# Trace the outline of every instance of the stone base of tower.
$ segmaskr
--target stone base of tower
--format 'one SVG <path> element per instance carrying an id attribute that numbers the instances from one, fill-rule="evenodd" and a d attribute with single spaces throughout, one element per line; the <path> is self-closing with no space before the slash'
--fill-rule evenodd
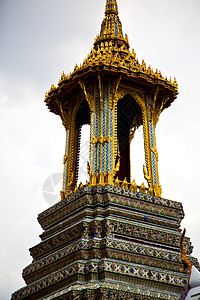
<path id="1" fill-rule="evenodd" d="M 45 211 L 38 216 L 38 220 L 44 230 L 40 237 L 42 241 L 30 250 L 33 260 L 31 264 L 23 270 L 23 277 L 27 286 L 12 294 L 12 300 L 23 299 L 105 299 L 179 299 L 188 275 L 183 269 L 180 256 L 179 244 L 181 235 L 180 230 L 180 222 L 184 216 L 182 204 L 177 202 L 160 198 L 119 187 L 107 185 L 91 187 L 86 186 Z M 192 248 L 189 238 L 185 238 L 185 250 L 187 255 L 191 254 Z M 189 257 L 193 264 L 198 266 L 197 260 L 190 256 Z"/>

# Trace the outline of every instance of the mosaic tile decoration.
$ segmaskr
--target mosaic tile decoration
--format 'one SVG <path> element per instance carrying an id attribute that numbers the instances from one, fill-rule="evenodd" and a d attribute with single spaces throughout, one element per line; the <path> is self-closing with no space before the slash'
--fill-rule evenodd
<path id="1" fill-rule="evenodd" d="M 179 228 L 180 218 L 183 214 L 182 205 L 176 202 L 140 193 L 132 193 L 128 190 L 119 188 L 112 186 L 95 186 L 93 189 L 86 187 L 39 215 L 40 222 L 45 222 L 46 229 L 43 234 L 43 241 L 29 250 L 34 258 L 33 262 L 23 270 L 23 276 L 27 285 L 12 295 L 12 300 L 23 299 L 38 299 L 53 292 L 55 299 L 65 299 L 60 297 L 73 297 L 86 297 L 90 291 L 89 285 L 91 284 L 91 292 L 97 296 L 102 295 L 103 299 L 111 299 L 119 294 L 122 299 L 130 299 L 139 296 L 145 297 L 137 299 L 177 299 L 189 275 L 184 270 L 181 262 L 179 246 L 180 234 Z M 186 237 L 185 248 L 190 255 L 192 249 L 190 240 Z M 170 208 L 171 219 L 176 226 L 168 224 L 166 218 Z M 146 206 L 146 214 L 141 214 L 140 205 Z M 191 261 L 198 267 L 198 261 L 191 256 L 189 256 Z M 150 223 L 145 217 L 150 214 L 152 219 Z M 128 282 L 129 289 L 125 293 L 124 289 Z M 61 289 L 63 294 L 59 294 L 55 289 Z M 72 292 L 71 287 L 80 286 Z M 163 217 L 166 222 L 159 225 Z M 159 207 L 163 210 L 153 211 Z M 94 288 L 95 284 L 99 285 L 98 289 Z M 114 289 L 109 288 L 110 283 Z M 170 298 L 166 298 L 167 293 Z M 146 294 L 147 290 L 150 294 Z"/>

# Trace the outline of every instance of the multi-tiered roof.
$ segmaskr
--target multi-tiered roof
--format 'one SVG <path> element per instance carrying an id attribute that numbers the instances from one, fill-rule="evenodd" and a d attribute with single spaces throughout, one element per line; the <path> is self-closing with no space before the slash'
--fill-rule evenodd
<path id="1" fill-rule="evenodd" d="M 59 114 L 59 108 L 55 99 L 60 98 L 64 104 L 80 87 L 78 83 L 79 80 L 92 80 L 97 72 L 114 78 L 120 74 L 122 75 L 122 80 L 126 81 L 132 86 L 145 86 L 148 91 L 157 87 L 159 88 L 158 100 L 164 97 L 168 97 L 168 99 L 165 103 L 163 109 L 169 106 L 175 99 L 178 93 L 178 87 L 176 79 L 172 81 L 171 78 L 164 77 L 158 69 L 154 71 L 151 65 L 147 66 L 144 60 L 140 64 L 134 50 L 130 51 L 128 36 L 123 34 L 121 21 L 119 20 L 117 1 L 115 0 L 107 0 L 105 11 L 105 17 L 102 22 L 100 34 L 95 38 L 94 45 L 87 57 L 80 66 L 76 64 L 72 73 L 67 75 L 63 72 L 57 86 L 56 87 L 53 83 L 50 90 L 46 95 L 45 101 L 50 111 Z"/>

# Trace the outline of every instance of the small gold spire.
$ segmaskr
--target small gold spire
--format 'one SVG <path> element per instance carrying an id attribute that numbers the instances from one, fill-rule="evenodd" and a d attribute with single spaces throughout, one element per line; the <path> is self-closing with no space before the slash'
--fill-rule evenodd
<path id="1" fill-rule="evenodd" d="M 135 179 L 134 179 L 131 184 L 130 189 L 134 191 L 137 191 L 137 185 L 135 181 Z"/>
<path id="2" fill-rule="evenodd" d="M 110 14 L 114 14 L 118 15 L 118 10 L 117 1 L 115 0 L 107 0 L 106 6 L 105 9 L 105 14 L 106 16 Z"/>
<path id="3" fill-rule="evenodd" d="M 147 70 L 148 74 L 151 74 L 152 70 L 150 65 L 149 65 Z"/>
<path id="4" fill-rule="evenodd" d="M 67 77 L 64 71 L 63 71 L 61 75 L 61 79 L 64 80 L 67 78 Z"/>
<path id="5" fill-rule="evenodd" d="M 127 188 L 128 190 L 128 183 L 126 177 L 125 177 L 124 181 L 122 183 L 121 187 Z"/>
<path id="6" fill-rule="evenodd" d="M 115 0 L 107 0 L 105 8 L 105 17 L 102 22 L 100 34 L 95 39 L 94 45 L 95 49 L 97 49 L 100 43 L 101 45 L 101 51 L 108 51 L 108 47 L 109 41 L 115 39 L 115 43 L 116 45 L 116 41 L 121 47 L 122 43 L 121 43 L 123 40 L 124 44 L 123 51 L 125 51 L 129 49 L 129 43 L 127 35 L 123 36 L 122 25 L 118 15 L 118 8 L 117 1 Z M 102 42 L 106 42 L 108 43 L 103 45 Z M 114 49 L 114 44 L 113 47 Z"/>
<path id="7" fill-rule="evenodd" d="M 118 178 L 118 176 L 115 180 L 115 181 L 114 185 L 119 187 L 120 186 L 120 182 Z"/>
<path id="8" fill-rule="evenodd" d="M 56 89 L 56 87 L 53 82 L 51 85 L 50 91 L 48 92 L 50 92 Z"/>
<path id="9" fill-rule="evenodd" d="M 140 188 L 139 192 L 145 193 L 146 189 L 144 184 L 143 182 Z"/>
<path id="10" fill-rule="evenodd" d="M 177 88 L 178 88 L 178 84 L 177 83 L 176 78 L 174 78 L 173 85 L 174 86 Z"/>
<path id="11" fill-rule="evenodd" d="M 74 193 L 78 191 L 78 187 L 76 186 L 75 185 Z"/>
<path id="12" fill-rule="evenodd" d="M 153 195 L 153 188 L 151 187 L 150 186 L 147 192 L 147 194 Z"/>
<path id="13" fill-rule="evenodd" d="M 82 183 L 83 182 L 80 182 L 79 187 L 79 189 L 82 189 L 84 187 Z"/>

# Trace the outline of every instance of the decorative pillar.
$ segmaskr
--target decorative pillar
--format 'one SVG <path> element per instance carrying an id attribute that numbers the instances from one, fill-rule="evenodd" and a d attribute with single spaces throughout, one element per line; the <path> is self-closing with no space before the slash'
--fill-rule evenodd
<path id="1" fill-rule="evenodd" d="M 113 87 L 112 81 L 102 80 L 100 75 L 98 73 L 98 81 L 94 85 L 93 96 L 94 110 L 92 114 L 91 121 L 91 131 L 90 170 L 90 179 L 93 180 L 95 174 L 97 178 L 97 182 L 103 183 L 108 181 L 112 184 L 113 162 L 113 143 L 114 139 L 113 132 L 113 112 L 111 104 L 111 98 Z M 102 174 L 104 177 L 104 181 L 102 181 Z"/>
<path id="2" fill-rule="evenodd" d="M 143 168 L 145 178 L 148 182 L 150 188 L 153 189 L 155 195 L 161 197 L 162 189 L 159 182 L 158 163 L 158 153 L 156 145 L 156 141 L 155 128 L 156 125 L 154 121 L 154 117 L 156 113 L 154 110 L 155 109 L 154 104 L 154 100 L 150 94 L 146 95 L 146 106 L 145 111 L 143 111 L 143 122 L 144 144 L 145 154 L 146 168 L 144 165 Z"/>

